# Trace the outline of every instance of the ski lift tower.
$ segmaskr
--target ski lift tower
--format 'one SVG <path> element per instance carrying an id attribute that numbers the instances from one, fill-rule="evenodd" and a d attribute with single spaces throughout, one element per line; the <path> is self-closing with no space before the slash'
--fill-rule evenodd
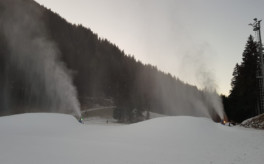
<path id="1" fill-rule="evenodd" d="M 256 114 L 260 115 L 258 114 L 264 113 L 264 64 L 263 49 L 261 37 L 261 25 L 260 27 L 261 20 L 258 20 L 256 17 L 254 20 L 254 23 L 250 24 L 253 28 L 253 32 L 254 30 L 256 34 L 257 47 L 258 57 L 257 73 L 256 77 L 258 80 L 258 102 L 256 110 Z"/>

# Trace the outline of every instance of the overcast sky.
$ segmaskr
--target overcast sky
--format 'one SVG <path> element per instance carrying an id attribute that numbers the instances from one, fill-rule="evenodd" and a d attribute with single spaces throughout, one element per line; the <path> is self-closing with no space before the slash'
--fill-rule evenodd
<path id="1" fill-rule="evenodd" d="M 157 66 L 162 71 L 171 73 L 173 75 L 190 84 L 196 85 L 200 88 L 210 86 L 215 86 L 218 92 L 226 95 L 229 93 L 232 74 L 235 64 L 241 62 L 242 55 L 247 39 L 250 34 L 255 35 L 251 27 L 247 25 L 252 22 L 255 17 L 262 19 L 264 16 L 264 0 L 35 0 L 55 12 L 59 14 L 69 22 L 82 25 L 89 28 L 101 37 L 106 38 L 116 45 L 127 54 L 134 55 L 137 60 Z"/>

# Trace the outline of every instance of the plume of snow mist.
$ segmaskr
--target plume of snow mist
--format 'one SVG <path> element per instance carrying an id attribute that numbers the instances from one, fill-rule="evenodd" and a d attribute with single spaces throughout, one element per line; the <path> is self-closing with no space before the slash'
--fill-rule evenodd
<path id="1" fill-rule="evenodd" d="M 184 56 L 182 63 L 181 68 L 187 78 L 194 78 L 193 81 L 199 82 L 199 89 L 195 86 L 187 85 L 177 79 L 174 81 L 170 78 L 161 77 L 161 75 L 156 76 L 154 80 L 158 89 L 156 94 L 158 99 L 160 99 L 163 103 L 162 109 L 164 114 L 175 115 L 187 115 L 194 116 L 211 118 L 216 121 L 224 118 L 223 106 L 221 100 L 220 96 L 216 92 L 217 86 L 212 72 L 206 66 L 208 59 L 203 56 L 207 54 L 212 54 L 207 52 L 210 47 L 206 44 L 201 46 L 198 48 L 190 48 Z"/>
<path id="2" fill-rule="evenodd" d="M 27 1 L 19 0 L 9 0 L 3 2 L 4 9 L 1 15 L 1 22 L 5 37 L 7 41 L 10 53 L 8 60 L 10 67 L 16 67 L 24 78 L 28 86 L 27 90 L 34 99 L 39 105 L 41 107 L 51 111 L 67 113 L 74 112 L 77 116 L 81 115 L 79 104 L 75 87 L 72 84 L 72 80 L 69 72 L 63 62 L 59 60 L 60 53 L 54 42 L 49 39 L 44 24 L 41 20 L 41 9 L 34 3 L 24 3 Z"/>
<path id="3" fill-rule="evenodd" d="M 183 63 L 182 65 L 188 67 L 183 67 L 187 73 L 193 77 L 193 80 L 197 81 L 201 89 L 202 87 L 202 98 L 201 100 L 204 105 L 205 103 L 206 110 L 208 113 L 210 117 L 215 118 L 217 114 L 222 120 L 224 118 L 224 114 L 223 105 L 220 96 L 216 93 L 217 85 L 213 71 L 213 70 L 208 68 L 208 64 L 212 63 L 210 59 L 212 58 L 212 54 L 215 54 L 214 50 L 213 52 L 211 45 L 207 43 L 203 43 L 198 46 L 192 45 L 193 48 L 188 50 L 184 57 Z"/>
<path id="4" fill-rule="evenodd" d="M 223 121 L 224 117 L 224 113 L 223 106 L 220 96 L 217 94 L 216 90 L 217 86 L 215 80 L 213 79 L 215 79 L 213 75 L 205 65 L 204 63 L 203 65 L 201 65 L 199 69 L 198 68 L 196 73 L 198 81 L 202 84 L 200 85 L 203 86 L 203 90 L 205 97 L 205 102 L 206 102 L 208 106 L 208 110 L 212 118 L 215 112 Z"/>

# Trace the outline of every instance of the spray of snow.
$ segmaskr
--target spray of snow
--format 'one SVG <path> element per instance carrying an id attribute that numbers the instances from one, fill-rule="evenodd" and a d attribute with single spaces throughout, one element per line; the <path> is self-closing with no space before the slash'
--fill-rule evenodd
<path id="1" fill-rule="evenodd" d="M 217 121 L 224 118 L 224 114 L 223 107 L 220 96 L 216 93 L 217 85 L 212 70 L 208 69 L 207 64 L 209 61 L 205 55 L 212 53 L 208 49 L 210 48 L 208 44 L 203 44 L 199 48 L 189 49 L 183 57 L 181 65 L 181 69 L 185 74 L 186 78 L 191 78 L 198 83 L 195 85 L 199 85 L 199 89 L 196 86 L 184 85 L 178 79 L 174 82 L 169 78 L 164 81 L 164 77 L 158 76 L 155 79 L 156 86 L 160 86 L 157 91 L 155 91 L 158 98 L 161 99 L 164 105 L 163 110 L 164 113 L 170 115 L 188 115 L 193 116 L 206 117 L 211 118 Z M 209 51 L 210 53 L 206 52 Z"/>
<path id="2" fill-rule="evenodd" d="M 48 38 L 47 31 L 44 24 L 41 20 L 41 12 L 38 7 L 34 6 L 36 4 L 28 5 L 24 4 L 24 1 L 16 1 L 10 0 L 10 1 L 3 1 L 4 9 L 1 15 L 1 24 L 9 47 L 10 53 L 8 60 L 10 67 L 16 67 L 26 79 L 26 83 L 28 83 L 29 89 L 28 89 L 32 96 L 36 96 L 41 105 L 52 112 L 62 112 L 66 113 L 70 112 L 74 112 L 77 116 L 81 115 L 75 87 L 73 86 L 71 77 L 68 70 L 62 61 L 59 60 L 60 52 L 54 43 Z"/>
<path id="3" fill-rule="evenodd" d="M 213 75 L 205 65 L 206 64 L 204 64 L 200 66 L 200 69 L 197 69 L 197 73 L 196 73 L 198 80 L 201 84 L 202 87 L 203 85 L 203 90 L 205 94 L 205 100 L 209 106 L 208 110 L 210 114 L 211 112 L 212 114 L 212 109 L 223 121 L 224 117 L 224 111 L 222 101 L 220 97 L 217 93 L 216 90 L 217 86 Z"/>
<path id="4" fill-rule="evenodd" d="M 198 82 L 197 84 L 201 89 L 203 93 L 202 103 L 205 104 L 205 111 L 211 116 L 209 117 L 214 117 L 214 115 L 218 115 L 221 119 L 223 119 L 225 114 L 224 113 L 223 105 L 220 97 L 216 91 L 218 87 L 215 79 L 215 74 L 213 73 L 213 69 L 208 68 L 213 66 L 211 61 L 212 55 L 213 54 L 217 53 L 213 51 L 213 49 L 210 44 L 205 42 L 205 43 L 199 45 L 199 46 L 192 44 L 193 48 L 188 50 L 184 56 L 184 60 L 182 62 L 183 69 L 185 69 L 186 73 L 193 77 L 194 80 Z"/>

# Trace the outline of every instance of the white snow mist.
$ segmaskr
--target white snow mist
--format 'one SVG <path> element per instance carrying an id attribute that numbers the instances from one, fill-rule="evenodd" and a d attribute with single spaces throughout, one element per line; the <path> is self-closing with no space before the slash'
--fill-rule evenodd
<path id="1" fill-rule="evenodd" d="M 155 77 L 156 86 L 160 86 L 158 91 L 156 91 L 159 96 L 156 98 L 161 99 L 164 105 L 163 112 L 170 115 L 185 115 L 206 117 L 211 118 L 216 121 L 221 121 L 218 119 L 223 119 L 225 114 L 224 115 L 223 105 L 220 97 L 216 91 L 217 86 L 212 72 L 206 67 L 206 63 L 204 63 L 209 61 L 204 57 L 210 49 L 207 44 L 205 46 L 201 46 L 201 48 L 197 49 L 196 48 L 192 49 L 190 48 L 189 52 L 184 55 L 181 67 L 182 71 L 185 75 L 187 79 L 192 79 L 198 82 L 201 89 L 199 89 L 195 86 L 185 85 L 179 80 L 174 81 L 160 76 Z"/>
<path id="2" fill-rule="evenodd" d="M 205 64 L 201 64 L 199 69 L 195 69 L 197 70 L 196 73 L 197 79 L 201 84 L 202 87 L 203 85 L 203 90 L 205 97 L 205 101 L 209 106 L 208 110 L 212 115 L 212 109 L 223 121 L 224 117 L 224 111 L 222 101 L 220 97 L 217 93 L 216 90 L 217 86 L 215 80 L 213 79 L 215 79 L 211 71 L 207 68 Z"/>
<path id="3" fill-rule="evenodd" d="M 28 89 L 32 96 L 38 96 L 39 101 L 45 106 L 45 110 L 56 112 L 70 113 L 74 112 L 75 115 L 79 116 L 81 115 L 79 102 L 78 102 L 76 90 L 72 83 L 72 80 L 68 70 L 62 61 L 59 60 L 60 52 L 54 43 L 48 38 L 47 31 L 44 24 L 41 20 L 42 12 L 40 8 L 34 3 L 30 5 L 24 3 L 24 1 L 15 1 L 11 0 L 3 3 L 6 5 L 1 17 L 1 24 L 9 47 L 10 53 L 8 60 L 10 67 L 16 67 L 25 78 L 30 87 Z"/>

